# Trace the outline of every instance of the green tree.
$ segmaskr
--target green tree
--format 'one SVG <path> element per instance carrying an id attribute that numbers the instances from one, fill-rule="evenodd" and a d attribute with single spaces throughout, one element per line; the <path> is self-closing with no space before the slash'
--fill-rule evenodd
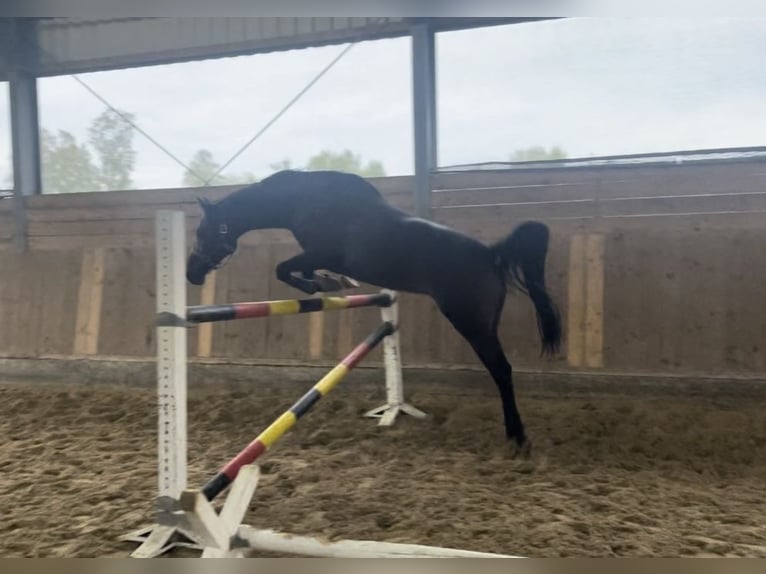
<path id="1" fill-rule="evenodd" d="M 101 181 L 99 171 L 93 162 L 89 151 L 86 146 L 78 144 L 75 137 L 67 131 L 59 130 L 56 135 L 42 128 L 40 140 L 43 188 L 46 193 L 67 193 L 93 191 L 101 190 Z"/>
<path id="2" fill-rule="evenodd" d="M 252 173 L 247 172 L 231 175 L 216 174 L 221 166 L 214 158 L 212 153 L 208 150 L 204 149 L 200 149 L 194 155 L 188 165 L 188 169 L 184 173 L 182 179 L 182 184 L 186 187 L 196 187 L 210 185 L 229 185 L 254 182 L 256 178 Z"/>
<path id="3" fill-rule="evenodd" d="M 305 169 L 310 170 L 334 170 L 354 173 L 366 177 L 380 177 L 385 176 L 385 172 L 382 162 L 375 160 L 371 160 L 363 165 L 362 158 L 357 154 L 353 154 L 349 149 L 342 152 L 335 152 L 327 150 L 323 151 L 309 159 Z"/>
<path id="4" fill-rule="evenodd" d="M 220 166 L 214 159 L 212 153 L 208 150 L 203 149 L 197 151 L 188 165 L 188 169 L 184 172 L 182 180 L 183 186 L 192 187 L 207 185 L 217 183 L 223 176 L 215 176 Z"/>
<path id="5" fill-rule="evenodd" d="M 548 149 L 542 146 L 533 146 L 517 150 L 511 155 L 510 159 L 514 162 L 537 161 L 563 159 L 567 157 L 566 152 L 558 146 L 554 146 Z"/>
<path id="6" fill-rule="evenodd" d="M 269 165 L 271 172 L 293 169 L 302 170 L 335 170 L 359 174 L 365 177 L 381 177 L 386 175 L 383 165 L 380 161 L 372 160 L 364 164 L 360 156 L 348 150 L 341 152 L 334 152 L 325 150 L 309 158 L 305 167 L 294 166 L 292 160 L 286 158 Z M 187 187 L 194 187 L 206 185 L 228 185 L 253 182 L 258 179 L 250 172 L 233 175 L 226 175 L 220 174 L 210 181 L 220 168 L 220 164 L 215 160 L 210 150 L 202 149 L 195 153 L 182 177 L 182 184 Z"/>
<path id="7" fill-rule="evenodd" d="M 133 127 L 115 112 L 107 109 L 93 121 L 88 129 L 88 143 L 79 143 L 71 133 L 61 129 L 56 133 L 42 128 L 40 140 L 43 186 L 45 193 L 65 193 L 127 189 L 133 186 L 132 173 L 135 167 L 136 153 L 133 147 Z M 121 112 L 132 121 L 134 115 Z"/>
<path id="8" fill-rule="evenodd" d="M 135 115 L 125 112 L 120 112 L 123 116 L 111 110 L 106 110 L 94 120 L 89 129 L 89 142 L 99 159 L 99 175 L 103 189 L 110 190 L 130 189 L 133 185 L 131 176 L 135 165 L 136 153 L 133 147 L 133 127 L 124 118 L 133 121 Z"/>
<path id="9" fill-rule="evenodd" d="M 271 169 L 274 173 L 279 171 L 295 169 L 292 164 L 292 160 L 286 158 L 277 162 L 276 162 L 269 165 L 270 171 Z"/>

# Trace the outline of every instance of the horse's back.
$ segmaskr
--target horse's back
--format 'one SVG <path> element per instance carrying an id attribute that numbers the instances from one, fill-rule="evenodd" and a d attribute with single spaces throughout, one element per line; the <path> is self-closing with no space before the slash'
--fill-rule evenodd
<path id="1" fill-rule="evenodd" d="M 276 173 L 264 179 L 261 183 L 277 192 L 292 196 L 297 200 L 306 201 L 313 203 L 339 202 L 340 201 L 357 203 L 370 201 L 379 202 L 383 200 L 381 193 L 363 177 L 350 173 L 330 170 L 306 171 L 285 170 Z"/>
<path id="2" fill-rule="evenodd" d="M 334 171 L 283 171 L 264 179 L 262 183 L 289 200 L 293 214 L 292 232 L 305 251 L 333 266 L 331 270 L 351 276 L 360 281 L 394 289 L 429 294 L 440 303 L 471 298 L 477 289 L 476 285 L 494 285 L 498 282 L 504 287 L 490 250 L 481 242 L 447 226 L 407 214 L 388 204 L 378 190 L 366 180 L 358 175 Z"/>
<path id="3" fill-rule="evenodd" d="M 349 226 L 345 252 L 348 265 L 346 272 L 357 279 L 391 289 L 429 294 L 440 302 L 448 299 L 469 297 L 476 284 L 494 283 L 499 277 L 492 252 L 481 242 L 446 226 L 423 219 L 407 215 L 392 209 L 382 216 L 357 221 Z"/>
<path id="4" fill-rule="evenodd" d="M 341 258 L 349 242 L 354 242 L 358 228 L 364 232 L 372 223 L 390 219 L 393 208 L 387 204 L 377 189 L 362 177 L 354 174 L 336 171 L 284 171 L 275 173 L 262 181 L 261 188 L 271 195 L 275 203 L 281 204 L 289 215 L 289 228 L 304 250 L 328 260 Z"/>

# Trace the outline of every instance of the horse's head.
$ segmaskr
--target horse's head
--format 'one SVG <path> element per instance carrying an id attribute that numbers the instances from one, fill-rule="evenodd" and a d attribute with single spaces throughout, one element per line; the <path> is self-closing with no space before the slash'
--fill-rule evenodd
<path id="1" fill-rule="evenodd" d="M 197 198 L 203 212 L 203 217 L 196 231 L 196 242 L 187 262 L 187 280 L 194 285 L 202 285 L 207 274 L 221 265 L 223 261 L 229 257 L 235 252 L 237 245 L 237 239 L 226 220 L 225 214 L 219 206 L 204 198 Z"/>

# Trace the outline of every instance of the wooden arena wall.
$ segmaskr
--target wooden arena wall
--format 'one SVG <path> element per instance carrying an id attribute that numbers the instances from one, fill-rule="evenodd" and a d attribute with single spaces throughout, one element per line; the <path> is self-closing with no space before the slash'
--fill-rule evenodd
<path id="1" fill-rule="evenodd" d="M 502 337 L 514 366 L 534 369 L 725 374 L 766 372 L 766 296 L 766 162 L 716 164 L 458 172 L 433 177 L 433 219 L 490 242 L 501 238 L 523 219 L 538 219 L 550 225 L 552 236 L 547 272 L 550 290 L 561 308 L 566 344 L 556 359 L 541 358 L 533 310 L 527 297 L 515 292 L 508 297 L 502 322 Z M 198 215 L 195 196 L 223 197 L 234 188 L 149 190 L 33 197 L 27 201 L 29 251 L 21 255 L 13 250 L 11 200 L 0 200 L 0 314 L 0 357 L 151 357 L 155 349 L 153 219 L 155 209 L 183 209 L 189 216 L 189 247 Z M 335 361 L 372 330 L 380 317 L 374 309 L 207 324 L 190 331 L 190 352 L 194 357 L 308 364 Z M 275 280 L 274 265 L 299 251 L 293 239 L 286 232 L 268 231 L 248 233 L 234 259 L 201 288 L 189 287 L 189 304 L 291 298 L 301 295 Z M 440 366 L 478 365 L 471 351 L 425 297 L 404 295 L 401 302 L 403 356 L 406 364 Z M 394 205 L 412 211 L 412 178 L 391 177 L 372 180 Z"/>

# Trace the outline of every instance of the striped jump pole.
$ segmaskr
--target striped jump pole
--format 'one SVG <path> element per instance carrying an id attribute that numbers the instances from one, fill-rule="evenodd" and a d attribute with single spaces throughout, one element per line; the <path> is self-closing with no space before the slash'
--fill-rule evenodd
<path id="1" fill-rule="evenodd" d="M 394 333 L 395 327 L 392 323 L 386 322 L 382 324 L 306 393 L 237 455 L 228 462 L 202 489 L 203 495 L 210 501 L 227 488 L 234 480 L 242 467 L 253 462 L 280 438 L 324 396 L 328 394 L 362 359 L 386 337 Z"/>
<path id="2" fill-rule="evenodd" d="M 387 293 L 377 293 L 355 295 L 258 302 L 247 302 L 221 305 L 195 306 L 188 307 L 186 311 L 186 320 L 190 323 L 200 323 L 224 321 L 239 319 L 265 317 L 279 315 L 287 315 L 364 307 L 390 307 L 394 301 L 393 297 Z"/>

